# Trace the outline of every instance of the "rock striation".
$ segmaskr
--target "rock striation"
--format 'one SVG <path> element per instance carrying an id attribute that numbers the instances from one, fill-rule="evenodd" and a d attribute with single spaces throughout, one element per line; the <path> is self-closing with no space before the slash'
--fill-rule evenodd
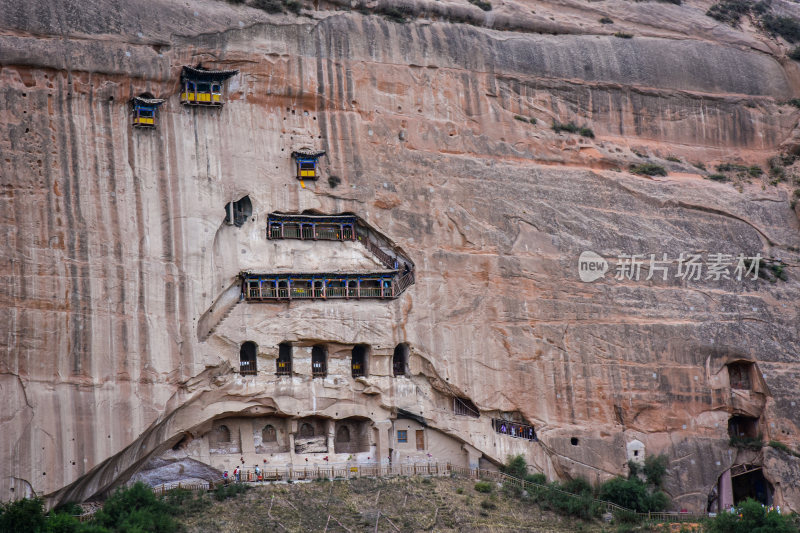
<path id="1" fill-rule="evenodd" d="M 708 2 L 681 6 L 609 0 L 600 3 L 500 1 L 487 14 L 465 2 L 413 3 L 407 23 L 389 21 L 374 8 L 315 2 L 295 17 L 215 0 L 0 1 L 0 150 L 3 160 L 0 223 L 7 245 L 0 250 L 0 399 L 0 499 L 43 493 L 51 504 L 100 496 L 133 478 L 163 483 L 187 470 L 194 480 L 240 465 L 335 461 L 446 461 L 491 467 L 517 452 L 551 478 L 585 477 L 594 483 L 627 472 L 627 461 L 662 452 L 670 458 L 666 488 L 675 508 L 702 511 L 747 493 L 760 491 L 785 507 L 800 512 L 796 457 L 774 446 L 752 451 L 730 445 L 745 437 L 800 447 L 798 308 L 800 229 L 792 188 L 763 176 L 734 185 L 706 180 L 697 163 L 759 165 L 798 146 L 797 109 L 785 103 L 798 95 L 800 73 L 785 44 L 754 29 L 729 29 L 704 15 Z M 386 268 L 358 243 L 271 241 L 266 236 L 268 215 L 272 213 L 355 214 L 413 262 L 415 282 L 396 299 L 242 302 L 241 272 L 365 271 Z M 196 65 L 239 72 L 223 84 L 224 107 L 181 106 L 181 70 Z M 129 100 L 145 93 L 163 100 L 153 129 L 132 129 Z M 299 150 L 324 150 L 317 181 L 299 181 L 290 154 Z M 578 258 L 590 250 L 609 261 L 607 275 L 591 284 L 581 281 Z M 763 258 L 761 278 L 735 279 L 738 256 Z M 226 205 L 248 196 L 252 209 L 241 225 L 226 223 Z M 496 419 L 535 427 L 536 440 L 497 433 Z M 695 279 L 677 276 L 687 254 L 700 254 L 705 271 Z M 713 253 L 732 256 L 728 279 L 708 276 Z M 630 165 L 650 162 L 670 171 L 664 178 L 628 173 Z M 589 127 L 593 137 L 554 132 L 554 122 Z M 245 342 L 256 345 L 253 374 L 240 365 Z M 651 256 L 668 260 L 666 277 L 648 267 Z M 644 261 L 638 279 L 625 266 L 633 254 Z M 613 31 L 597 21 L 603 14 L 614 18 Z"/>

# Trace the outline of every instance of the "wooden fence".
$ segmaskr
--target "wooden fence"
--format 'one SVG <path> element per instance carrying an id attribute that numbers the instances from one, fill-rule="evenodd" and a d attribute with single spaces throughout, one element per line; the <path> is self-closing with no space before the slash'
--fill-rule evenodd
<path id="1" fill-rule="evenodd" d="M 550 485 L 542 484 L 520 479 L 498 471 L 457 466 L 449 463 L 413 463 L 388 465 L 368 464 L 359 465 L 345 464 L 320 465 L 296 467 L 292 465 L 280 468 L 268 468 L 260 469 L 257 475 L 254 469 L 243 470 L 238 480 L 230 473 L 227 483 L 251 483 L 281 481 L 296 481 L 322 479 L 347 480 L 365 477 L 428 476 L 444 476 L 459 475 L 472 478 L 490 480 L 519 488 L 532 493 L 556 493 L 571 498 L 582 498 L 580 496 Z M 616 518 L 669 522 L 697 521 L 707 516 L 703 514 L 667 512 L 640 513 L 608 501 L 592 499 L 592 503 Z M 208 491 L 225 483 L 222 479 L 217 482 L 181 483 L 151 487 L 156 496 L 178 489 L 196 491 Z M 83 521 L 91 520 L 94 512 L 76 517 Z"/>

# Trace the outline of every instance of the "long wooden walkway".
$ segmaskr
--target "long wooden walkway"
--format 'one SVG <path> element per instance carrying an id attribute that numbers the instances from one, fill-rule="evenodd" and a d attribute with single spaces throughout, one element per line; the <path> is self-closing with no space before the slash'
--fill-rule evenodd
<path id="1" fill-rule="evenodd" d="M 301 272 L 283 273 L 250 271 L 242 272 L 242 293 L 246 301 L 257 302 L 300 300 L 357 299 L 395 299 L 415 282 L 414 265 L 400 250 L 354 215 L 333 215 L 287 214 L 273 213 L 268 216 L 266 235 L 268 239 L 291 239 L 317 241 L 353 241 L 361 244 L 388 270 L 365 272 L 326 272 L 306 273 Z"/>

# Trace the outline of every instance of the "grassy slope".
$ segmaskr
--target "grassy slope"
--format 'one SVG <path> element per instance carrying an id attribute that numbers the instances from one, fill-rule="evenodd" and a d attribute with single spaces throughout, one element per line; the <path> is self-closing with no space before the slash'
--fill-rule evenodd
<path id="1" fill-rule="evenodd" d="M 182 520 L 189 532 L 219 531 L 225 533 L 263 531 L 298 531 L 324 531 L 329 513 L 352 531 L 374 531 L 378 510 L 402 531 L 468 532 L 472 531 L 583 532 L 602 531 L 600 525 L 581 522 L 539 510 L 538 506 L 504 494 L 496 486 L 490 495 L 474 491 L 474 481 L 444 478 L 437 479 L 399 478 L 394 479 L 363 479 L 351 481 L 301 483 L 259 486 L 238 497 L 221 502 L 210 499 L 201 512 L 188 516 Z M 382 516 L 379 521 L 378 531 L 396 531 Z M 331 519 L 327 531 L 346 531 Z"/>

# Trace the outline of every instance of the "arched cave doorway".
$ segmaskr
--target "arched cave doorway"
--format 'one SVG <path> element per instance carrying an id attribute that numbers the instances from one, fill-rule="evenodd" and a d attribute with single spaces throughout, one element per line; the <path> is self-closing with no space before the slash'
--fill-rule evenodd
<path id="1" fill-rule="evenodd" d="M 312 347 L 312 377 L 325 377 L 327 374 L 327 351 L 324 345 L 316 345 Z"/>
<path id="2" fill-rule="evenodd" d="M 404 343 L 396 345 L 393 356 L 393 374 L 395 377 L 408 375 L 408 363 L 409 345 Z"/>
<path id="3" fill-rule="evenodd" d="M 245 341 L 240 348 L 240 358 L 239 365 L 241 374 L 246 374 L 253 375 L 257 373 L 257 345 L 251 341 Z"/>
<path id="4" fill-rule="evenodd" d="M 368 348 L 366 345 L 357 345 L 353 347 L 351 354 L 352 355 L 351 366 L 352 377 L 362 377 L 367 375 L 367 370 Z"/>

